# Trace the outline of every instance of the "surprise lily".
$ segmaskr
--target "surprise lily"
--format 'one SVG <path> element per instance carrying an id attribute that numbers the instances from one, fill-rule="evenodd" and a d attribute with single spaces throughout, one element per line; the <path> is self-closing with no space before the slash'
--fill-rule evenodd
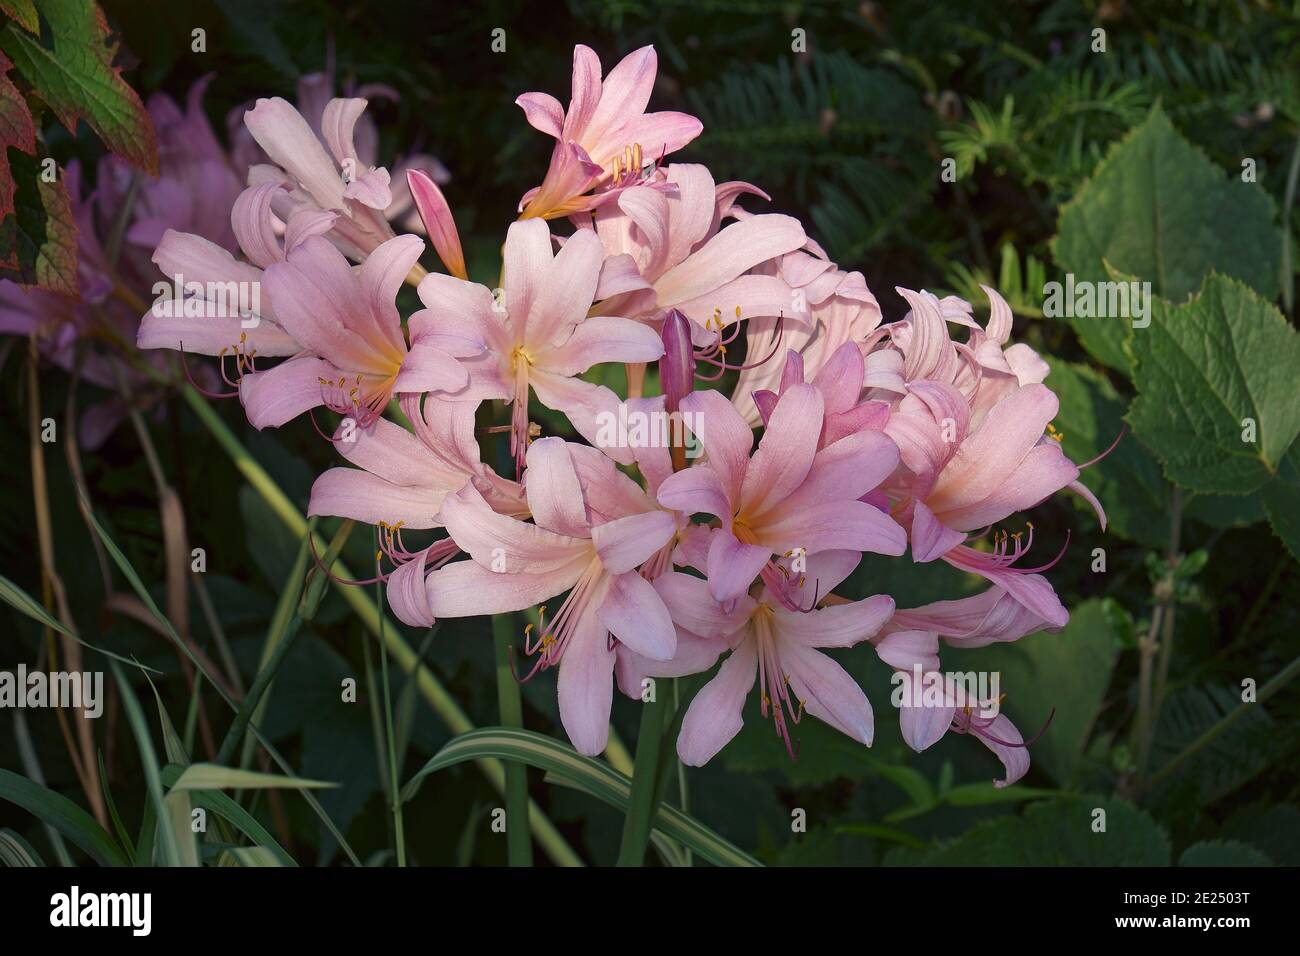
<path id="1" fill-rule="evenodd" d="M 528 447 L 530 387 L 544 406 L 564 412 L 582 436 L 595 442 L 597 414 L 618 405 L 614 392 L 576 377 L 601 362 L 649 362 L 662 355 L 662 343 L 652 329 L 618 316 L 588 317 L 599 275 L 601 259 L 600 243 L 591 231 L 580 231 L 568 239 L 555 255 L 546 222 L 533 220 L 511 224 L 504 248 L 503 298 L 499 303 L 487 287 L 449 276 L 431 273 L 420 283 L 419 294 L 433 323 L 445 329 L 464 329 L 466 336 L 481 336 L 487 350 L 466 362 L 471 381 L 468 397 L 505 399 L 512 403 L 511 450 L 518 466 L 522 466 Z"/>
<path id="2" fill-rule="evenodd" d="M 534 524 L 495 513 L 473 482 L 445 500 L 440 517 L 453 539 L 472 558 L 431 573 L 425 582 L 430 617 L 460 617 L 522 610 L 569 591 L 559 610 L 548 621 L 542 608 L 539 633 L 525 649 L 537 658 L 534 669 L 559 666 L 558 692 L 561 720 L 570 739 L 581 754 L 601 753 L 607 743 L 616 642 L 651 660 L 670 660 L 677 644 L 673 623 L 660 595 L 638 569 L 672 540 L 678 526 L 674 516 L 656 507 L 643 490 L 597 450 L 547 437 L 534 443 L 528 451 L 526 493 Z"/>
<path id="3" fill-rule="evenodd" d="M 762 586 L 754 598 L 745 593 L 730 608 L 713 602 L 705 582 L 677 571 L 664 575 L 656 584 L 674 619 L 692 634 L 731 650 L 715 677 L 696 694 L 685 715 L 676 749 L 683 763 L 700 767 L 718 753 L 741 729 L 744 702 L 758 679 L 762 716 L 772 718 L 777 732 L 793 756 L 790 726 L 807 712 L 867 747 L 872 743 L 874 728 L 872 709 L 863 691 L 842 667 L 820 651 L 826 648 L 846 648 L 873 637 L 894 611 L 894 599 L 884 595 L 818 608 L 791 610 L 785 606 L 784 595 L 775 595 Z M 810 603 L 829 594 L 860 562 L 860 554 L 838 551 L 810 557 L 800 586 Z M 672 673 L 646 661 L 644 672 L 653 675 Z"/>
<path id="4" fill-rule="evenodd" d="M 621 189 L 645 181 L 643 166 L 685 146 L 699 135 L 703 126 L 697 118 L 678 112 L 645 113 L 657 72 L 657 55 L 651 45 L 625 56 L 603 81 L 600 59 L 588 46 L 577 45 L 574 52 L 571 99 L 567 113 L 554 97 L 542 92 L 524 93 L 516 99 L 531 126 L 557 140 L 544 181 L 521 199 L 522 218 L 556 218 L 591 209 L 616 197 Z"/>
<path id="5" fill-rule="evenodd" d="M 710 593 L 721 602 L 740 597 L 760 573 L 773 593 L 780 596 L 785 586 L 771 556 L 842 549 L 901 555 L 906 547 L 906 532 L 877 507 L 859 500 L 893 472 L 898 462 L 898 448 L 880 431 L 863 430 L 818 451 L 824 415 L 823 397 L 812 385 L 793 385 L 776 404 L 758 450 L 751 456 L 753 431 L 723 394 L 713 391 L 696 392 L 681 400 L 681 409 L 693 415 L 708 459 L 666 479 L 659 487 L 658 500 L 664 506 L 689 514 L 705 512 L 719 518 L 708 547 L 707 566 Z"/>
<path id="6" fill-rule="evenodd" d="M 355 272 L 341 253 L 321 236 L 310 237 L 265 271 L 266 294 L 275 302 L 278 322 L 307 351 L 270 370 L 246 373 L 240 381 L 240 395 L 250 422 L 258 429 L 281 425 L 304 412 L 322 405 L 357 418 L 363 428 L 377 420 L 395 392 L 458 392 L 468 384 L 467 372 L 457 359 L 482 353 L 483 341 L 462 329 L 440 329 L 429 311 L 418 313 L 409 320 L 412 342 L 408 349 L 395 301 L 396 294 L 425 246 L 422 238 L 406 235 L 381 244 Z"/>

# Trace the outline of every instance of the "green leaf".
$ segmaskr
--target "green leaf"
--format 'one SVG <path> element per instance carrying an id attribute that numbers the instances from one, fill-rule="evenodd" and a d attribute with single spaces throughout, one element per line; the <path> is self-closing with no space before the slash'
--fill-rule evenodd
<path id="1" fill-rule="evenodd" d="M 17 151 L 8 154 L 14 189 L 14 212 L 0 223 L 0 278 L 71 296 L 78 295 L 77 258 L 77 230 L 63 178 L 60 174 L 53 182 L 45 182 L 38 158 Z"/>
<path id="2" fill-rule="evenodd" d="M 537 733 L 514 728 L 482 728 L 459 735 L 443 747 L 403 788 L 401 798 L 406 802 L 414 797 L 425 777 L 439 770 L 464 762 L 489 757 L 523 762 L 564 779 L 585 792 L 625 812 L 630 802 L 631 780 L 602 762 L 579 754 L 571 747 Z M 759 862 L 693 818 L 666 804 L 660 803 L 654 829 L 697 852 L 704 858 L 720 866 L 760 866 Z"/>
<path id="3" fill-rule="evenodd" d="M 1300 337 L 1276 308 L 1240 282 L 1224 276 L 1210 275 L 1195 298 L 1179 307 L 1157 299 L 1149 328 L 1135 329 L 1128 344 L 1135 363 L 1134 380 L 1138 393 L 1127 417 L 1139 439 L 1162 460 L 1167 478 L 1193 491 L 1241 495 L 1267 484 L 1279 470 L 1283 457 L 1300 431 L 1300 403 L 1295 400 L 1296 375 L 1300 372 Z"/>
<path id="4" fill-rule="evenodd" d="M 0 599 L 29 617 L 49 628 L 72 638 L 74 634 L 59 622 L 38 602 L 6 577 L 0 574 Z"/>
<path id="5" fill-rule="evenodd" d="M 1034 735 L 1054 711 L 1051 722 L 1031 749 L 1033 761 L 1064 787 L 1072 780 L 1080 764 L 1092 725 L 1101 707 L 1120 646 L 1104 599 L 1091 599 L 1073 608 L 1067 626 L 1059 634 L 1039 633 L 1010 644 L 998 644 L 972 650 L 954 649 L 946 652 L 945 667 L 952 670 L 981 670 L 999 673 L 1000 691 L 1007 695 L 1002 709 L 1013 719 L 1026 739 Z"/>
<path id="6" fill-rule="evenodd" d="M 238 789 L 319 789 L 337 787 L 335 783 L 288 777 L 204 763 L 197 763 L 186 767 L 171 787 L 171 791 Z"/>
<path id="7" fill-rule="evenodd" d="M 20 25 L 30 33 L 35 34 L 39 32 L 39 20 L 36 8 L 31 0 L 0 0 L 0 11 Z"/>
<path id="8" fill-rule="evenodd" d="M 14 211 L 14 182 L 8 159 L 7 148 L 13 147 L 31 155 L 36 154 L 36 127 L 25 98 L 7 75 L 12 66 L 8 58 L 0 53 L 0 222 L 9 217 Z"/>
<path id="9" fill-rule="evenodd" d="M 1183 301 L 1200 287 L 1205 276 L 1213 270 L 1239 278 L 1270 300 L 1277 298 L 1281 235 L 1274 225 L 1274 206 L 1263 187 L 1224 172 L 1178 133 L 1157 105 L 1144 122 L 1116 144 L 1071 201 L 1062 207 L 1053 252 L 1060 267 L 1080 281 L 1103 282 L 1109 279 L 1107 266 L 1150 283 L 1154 294 L 1175 302 Z M 1097 359 L 1114 368 L 1128 372 L 1131 363 L 1122 346 L 1130 324 L 1127 318 L 1075 318 L 1072 323 L 1083 344 Z"/>
<path id="10" fill-rule="evenodd" d="M 22 867 L 42 867 L 46 865 L 38 853 L 21 835 L 9 828 L 0 829 L 0 865 L 13 868 Z"/>
<path id="11" fill-rule="evenodd" d="M 13 23 L 0 30 L 0 47 L 13 61 L 17 70 L 74 136 L 79 118 L 85 120 L 108 148 L 153 177 L 158 175 L 157 142 L 152 122 L 140 98 L 120 76 L 120 68 L 113 66 L 118 44 L 109 40 L 109 29 L 99 5 L 81 0 L 39 0 L 38 7 L 48 26 L 49 48 Z"/>
<path id="12" fill-rule="evenodd" d="M 264 826 L 233 799 L 218 791 L 199 790 L 191 792 L 191 799 L 194 804 L 221 817 L 243 833 L 258 846 L 267 849 L 278 857 L 282 865 L 293 866 L 298 865 Z M 162 769 L 162 783 L 169 788 L 174 787 L 186 768 L 174 765 L 168 765 Z"/>
<path id="13" fill-rule="evenodd" d="M 1168 836 L 1149 814 L 1124 801 L 1108 797 L 1079 796 L 1046 801 L 1029 806 L 1021 816 L 982 821 L 951 842 L 919 855 L 909 851 L 893 854 L 888 861 L 929 866 L 1168 866 L 1171 852 Z M 1097 810 L 1105 810 L 1105 831 L 1096 829 L 1100 824 Z"/>
<path id="14" fill-rule="evenodd" d="M 91 856 L 96 862 L 106 866 L 128 866 L 126 857 L 111 837 L 91 816 L 70 800 L 11 771 L 0 769 L 0 798 L 21 807 L 52 827 Z"/>
<path id="15" fill-rule="evenodd" d="M 1167 489 L 1158 462 L 1131 434 L 1120 435 L 1127 429 L 1123 420 L 1128 401 L 1121 397 L 1105 376 L 1089 366 L 1056 360 L 1052 362 L 1048 385 L 1057 395 L 1060 405 L 1054 424 L 1062 437 L 1062 450 L 1075 462 L 1086 462 L 1103 453 L 1119 438 L 1114 450 L 1084 471 L 1081 479 L 1105 506 L 1108 521 L 1107 532 L 1153 547 L 1162 546 L 1168 538 Z M 1071 499 L 1078 508 L 1092 514 L 1092 507 L 1080 497 L 1072 494 Z"/>
<path id="16" fill-rule="evenodd" d="M 1293 558 L 1300 562 L 1300 442 L 1294 444 L 1282 464 L 1277 477 L 1265 487 L 1262 497 L 1265 511 L 1274 532 L 1282 541 Z"/>
<path id="17" fill-rule="evenodd" d="M 1273 862 L 1264 854 L 1252 847 L 1240 842 L 1217 840 L 1199 842 L 1188 847 L 1180 857 L 1178 865 L 1182 867 L 1249 867 L 1272 866 Z"/>

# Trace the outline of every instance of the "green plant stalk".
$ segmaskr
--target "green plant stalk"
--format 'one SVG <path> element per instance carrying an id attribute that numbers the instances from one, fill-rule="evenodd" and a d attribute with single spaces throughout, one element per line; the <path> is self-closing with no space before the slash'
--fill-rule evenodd
<path id="1" fill-rule="evenodd" d="M 1261 688 L 1254 702 L 1243 702 L 1175 756 L 1163 767 L 1151 777 L 1150 784 L 1153 787 L 1166 778 L 1184 762 L 1220 735 L 1245 714 L 1251 707 L 1261 705 L 1300 673 L 1300 656 L 1298 656 Z"/>
<path id="2" fill-rule="evenodd" d="M 344 588 L 339 591 L 367 629 L 384 641 L 401 669 L 413 675 L 422 696 L 453 734 L 462 734 L 476 728 L 463 710 L 432 673 L 420 664 L 415 653 L 393 626 L 381 628 L 379 610 L 366 592 L 359 588 Z M 222 447 L 248 482 L 263 498 L 283 524 L 299 537 L 306 533 L 306 520 L 269 475 L 246 450 L 202 395 L 186 383 L 180 390 L 191 408 Z M 536 804 L 530 801 L 529 820 L 537 841 L 558 866 L 582 866 L 582 860 Z M 497 758 L 484 758 L 475 762 L 498 793 L 505 793 L 505 767 Z M 350 573 L 340 561 L 336 566 L 339 577 L 350 578 Z"/>
<path id="3" fill-rule="evenodd" d="M 259 711 L 264 696 L 291 648 L 300 629 L 301 616 L 299 612 L 300 584 L 306 571 L 309 539 L 305 536 L 273 617 L 271 629 L 267 639 L 269 657 L 261 666 L 252 686 L 242 700 L 237 714 L 219 748 L 214 762 L 225 766 L 229 763 L 250 722 Z M 314 529 L 315 518 L 308 523 L 309 534 Z"/>
<path id="4" fill-rule="evenodd" d="M 650 701 L 643 702 L 631 787 L 630 801 L 625 819 L 617 865 L 621 867 L 642 866 L 660 795 L 659 780 L 660 753 L 664 727 L 664 704 L 656 692 Z"/>
<path id="5" fill-rule="evenodd" d="M 519 685 L 510 666 L 510 657 L 513 635 L 514 614 L 493 615 L 492 620 L 500 722 L 502 726 L 522 729 L 522 701 Z M 528 800 L 527 767 L 522 762 L 510 761 L 505 764 L 506 784 L 506 820 L 507 854 L 509 865 L 513 867 L 532 866 L 532 848 L 530 830 L 514 825 L 514 821 L 526 819 Z"/>
<path id="6" fill-rule="evenodd" d="M 387 759 L 389 801 L 393 820 L 394 843 L 398 867 L 406 867 L 406 853 L 404 835 L 404 824 L 398 777 L 398 761 L 394 730 L 392 697 L 389 673 L 389 652 L 384 640 L 385 622 L 381 612 L 379 619 L 381 659 L 381 675 L 384 710 L 384 725 Z M 376 607 L 382 610 L 382 582 L 376 581 Z M 526 803 L 520 816 L 526 819 Z M 376 528 L 376 544 L 379 545 L 379 532 Z M 381 571 L 376 558 L 376 571 Z"/>

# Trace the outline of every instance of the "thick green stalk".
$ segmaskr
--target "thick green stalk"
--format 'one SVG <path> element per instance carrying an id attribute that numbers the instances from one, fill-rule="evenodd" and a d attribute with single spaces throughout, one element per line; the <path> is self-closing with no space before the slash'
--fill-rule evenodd
<path id="1" fill-rule="evenodd" d="M 656 692 L 650 701 L 643 702 L 632 780 L 630 797 L 617 864 L 622 867 L 643 865 L 647 846 L 660 795 L 658 770 L 660 763 L 660 753 L 664 726 L 664 703 Z"/>
<path id="2" fill-rule="evenodd" d="M 492 623 L 496 661 L 497 685 L 500 718 L 502 726 L 522 729 L 522 702 L 519 686 L 510 664 L 510 654 L 513 632 L 514 614 L 502 614 L 493 616 Z M 527 768 L 523 763 L 512 761 L 505 763 L 506 781 L 506 826 L 508 861 L 510 866 L 532 866 L 531 834 L 527 828 L 516 826 L 514 821 L 525 819 L 528 805 Z"/>
<path id="3" fill-rule="evenodd" d="M 474 725 L 456 701 L 428 669 L 419 664 L 417 656 L 391 623 L 381 628 L 379 610 L 364 589 L 348 586 L 339 592 L 368 630 L 383 641 L 402 671 L 414 673 L 419 692 L 452 733 L 458 735 L 474 729 Z M 198 391 L 187 384 L 181 387 L 182 394 L 200 420 L 222 447 L 248 482 L 262 497 L 285 526 L 297 536 L 306 534 L 307 521 L 271 477 L 243 447 L 221 418 Z M 530 800 L 529 819 L 538 842 L 557 865 L 582 866 L 582 861 L 538 806 Z M 502 762 L 494 758 L 485 758 L 475 762 L 498 793 L 505 793 L 505 770 Z M 340 560 L 335 566 L 335 573 L 342 578 L 352 578 L 351 574 Z M 319 548 L 324 548 L 324 542 L 314 538 Z"/>

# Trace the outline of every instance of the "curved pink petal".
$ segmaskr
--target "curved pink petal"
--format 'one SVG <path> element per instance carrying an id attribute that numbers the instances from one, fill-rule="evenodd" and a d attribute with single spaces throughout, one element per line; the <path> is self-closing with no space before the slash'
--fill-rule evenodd
<path id="1" fill-rule="evenodd" d="M 574 628 L 560 662 L 557 686 L 561 721 L 570 740 L 579 753 L 593 756 L 603 751 L 608 741 L 610 711 L 612 703 L 615 652 L 609 645 L 606 628 L 593 610 L 589 609 L 574 623 Z"/>
<path id="2" fill-rule="evenodd" d="M 592 539 L 602 563 L 609 572 L 619 574 L 635 569 L 656 553 L 671 540 L 676 532 L 676 520 L 673 515 L 660 509 L 637 514 L 629 515 L 594 526 L 591 530 Z"/>
<path id="3" fill-rule="evenodd" d="M 707 581 L 681 572 L 669 571 L 656 578 L 654 585 L 664 602 L 674 622 L 679 628 L 703 638 L 723 640 L 737 633 L 747 622 L 755 607 L 755 602 L 747 595 L 740 596 L 729 611 L 709 593 Z"/>
<path id="4" fill-rule="evenodd" d="M 597 614 L 604 627 L 632 651 L 651 660 L 664 661 L 672 658 L 676 649 L 676 632 L 668 611 L 653 585 L 637 573 L 631 571 L 613 576 L 604 600 L 597 609 Z"/>
<path id="5" fill-rule="evenodd" d="M 754 685 L 757 673 L 757 657 L 754 639 L 747 639 L 740 642 L 721 666 L 716 676 L 697 693 L 687 709 L 677 741 L 677 753 L 683 763 L 690 766 L 702 766 L 715 756 L 743 727 L 742 713 L 745 699 Z"/>
<path id="6" fill-rule="evenodd" d="M 840 665 L 819 651 L 793 642 L 782 642 L 779 651 L 780 660 L 793 691 L 806 711 L 858 742 L 870 747 L 874 734 L 874 721 L 870 703 L 859 685 Z"/>
<path id="7" fill-rule="evenodd" d="M 529 508 L 537 525 L 552 532 L 576 538 L 585 538 L 591 534 L 584 504 L 583 492 L 566 442 L 557 437 L 547 437 L 534 442 L 527 451 L 527 466 L 524 483 Z"/>
<path id="8" fill-rule="evenodd" d="M 301 414 L 324 403 L 324 386 L 321 380 L 332 381 L 338 377 L 339 371 L 326 361 L 309 355 L 291 359 L 269 370 L 244 374 L 240 381 L 239 395 L 250 423 L 259 430 L 269 427 L 279 427 Z"/>
<path id="9" fill-rule="evenodd" d="M 718 476 L 724 493 L 733 510 L 740 500 L 740 492 L 753 444 L 753 432 L 742 416 L 721 393 L 714 390 L 692 392 L 680 401 L 680 410 L 692 416 L 691 427 L 706 451 L 708 465 Z"/>
<path id="10" fill-rule="evenodd" d="M 727 601 L 737 598 L 746 592 L 772 554 L 772 549 L 764 546 L 741 543 L 732 533 L 724 528 L 718 528 L 713 531 L 708 552 L 707 567 L 710 592 L 717 601 Z"/>
<path id="11" fill-rule="evenodd" d="M 782 637 L 806 647 L 816 648 L 833 647 L 851 647 L 876 635 L 894 613 L 895 601 L 887 595 L 876 595 L 865 599 L 844 604 L 831 605 L 808 612 L 794 612 L 779 608 L 775 611 L 778 622 L 777 627 Z"/>
<path id="12" fill-rule="evenodd" d="M 792 387 L 782 395 L 775 408 L 757 450 L 750 461 L 743 480 L 738 510 L 746 516 L 762 514 L 771 503 L 779 502 L 791 495 L 805 480 L 814 461 L 823 420 L 823 400 L 821 394 L 810 385 L 800 384 Z"/>

